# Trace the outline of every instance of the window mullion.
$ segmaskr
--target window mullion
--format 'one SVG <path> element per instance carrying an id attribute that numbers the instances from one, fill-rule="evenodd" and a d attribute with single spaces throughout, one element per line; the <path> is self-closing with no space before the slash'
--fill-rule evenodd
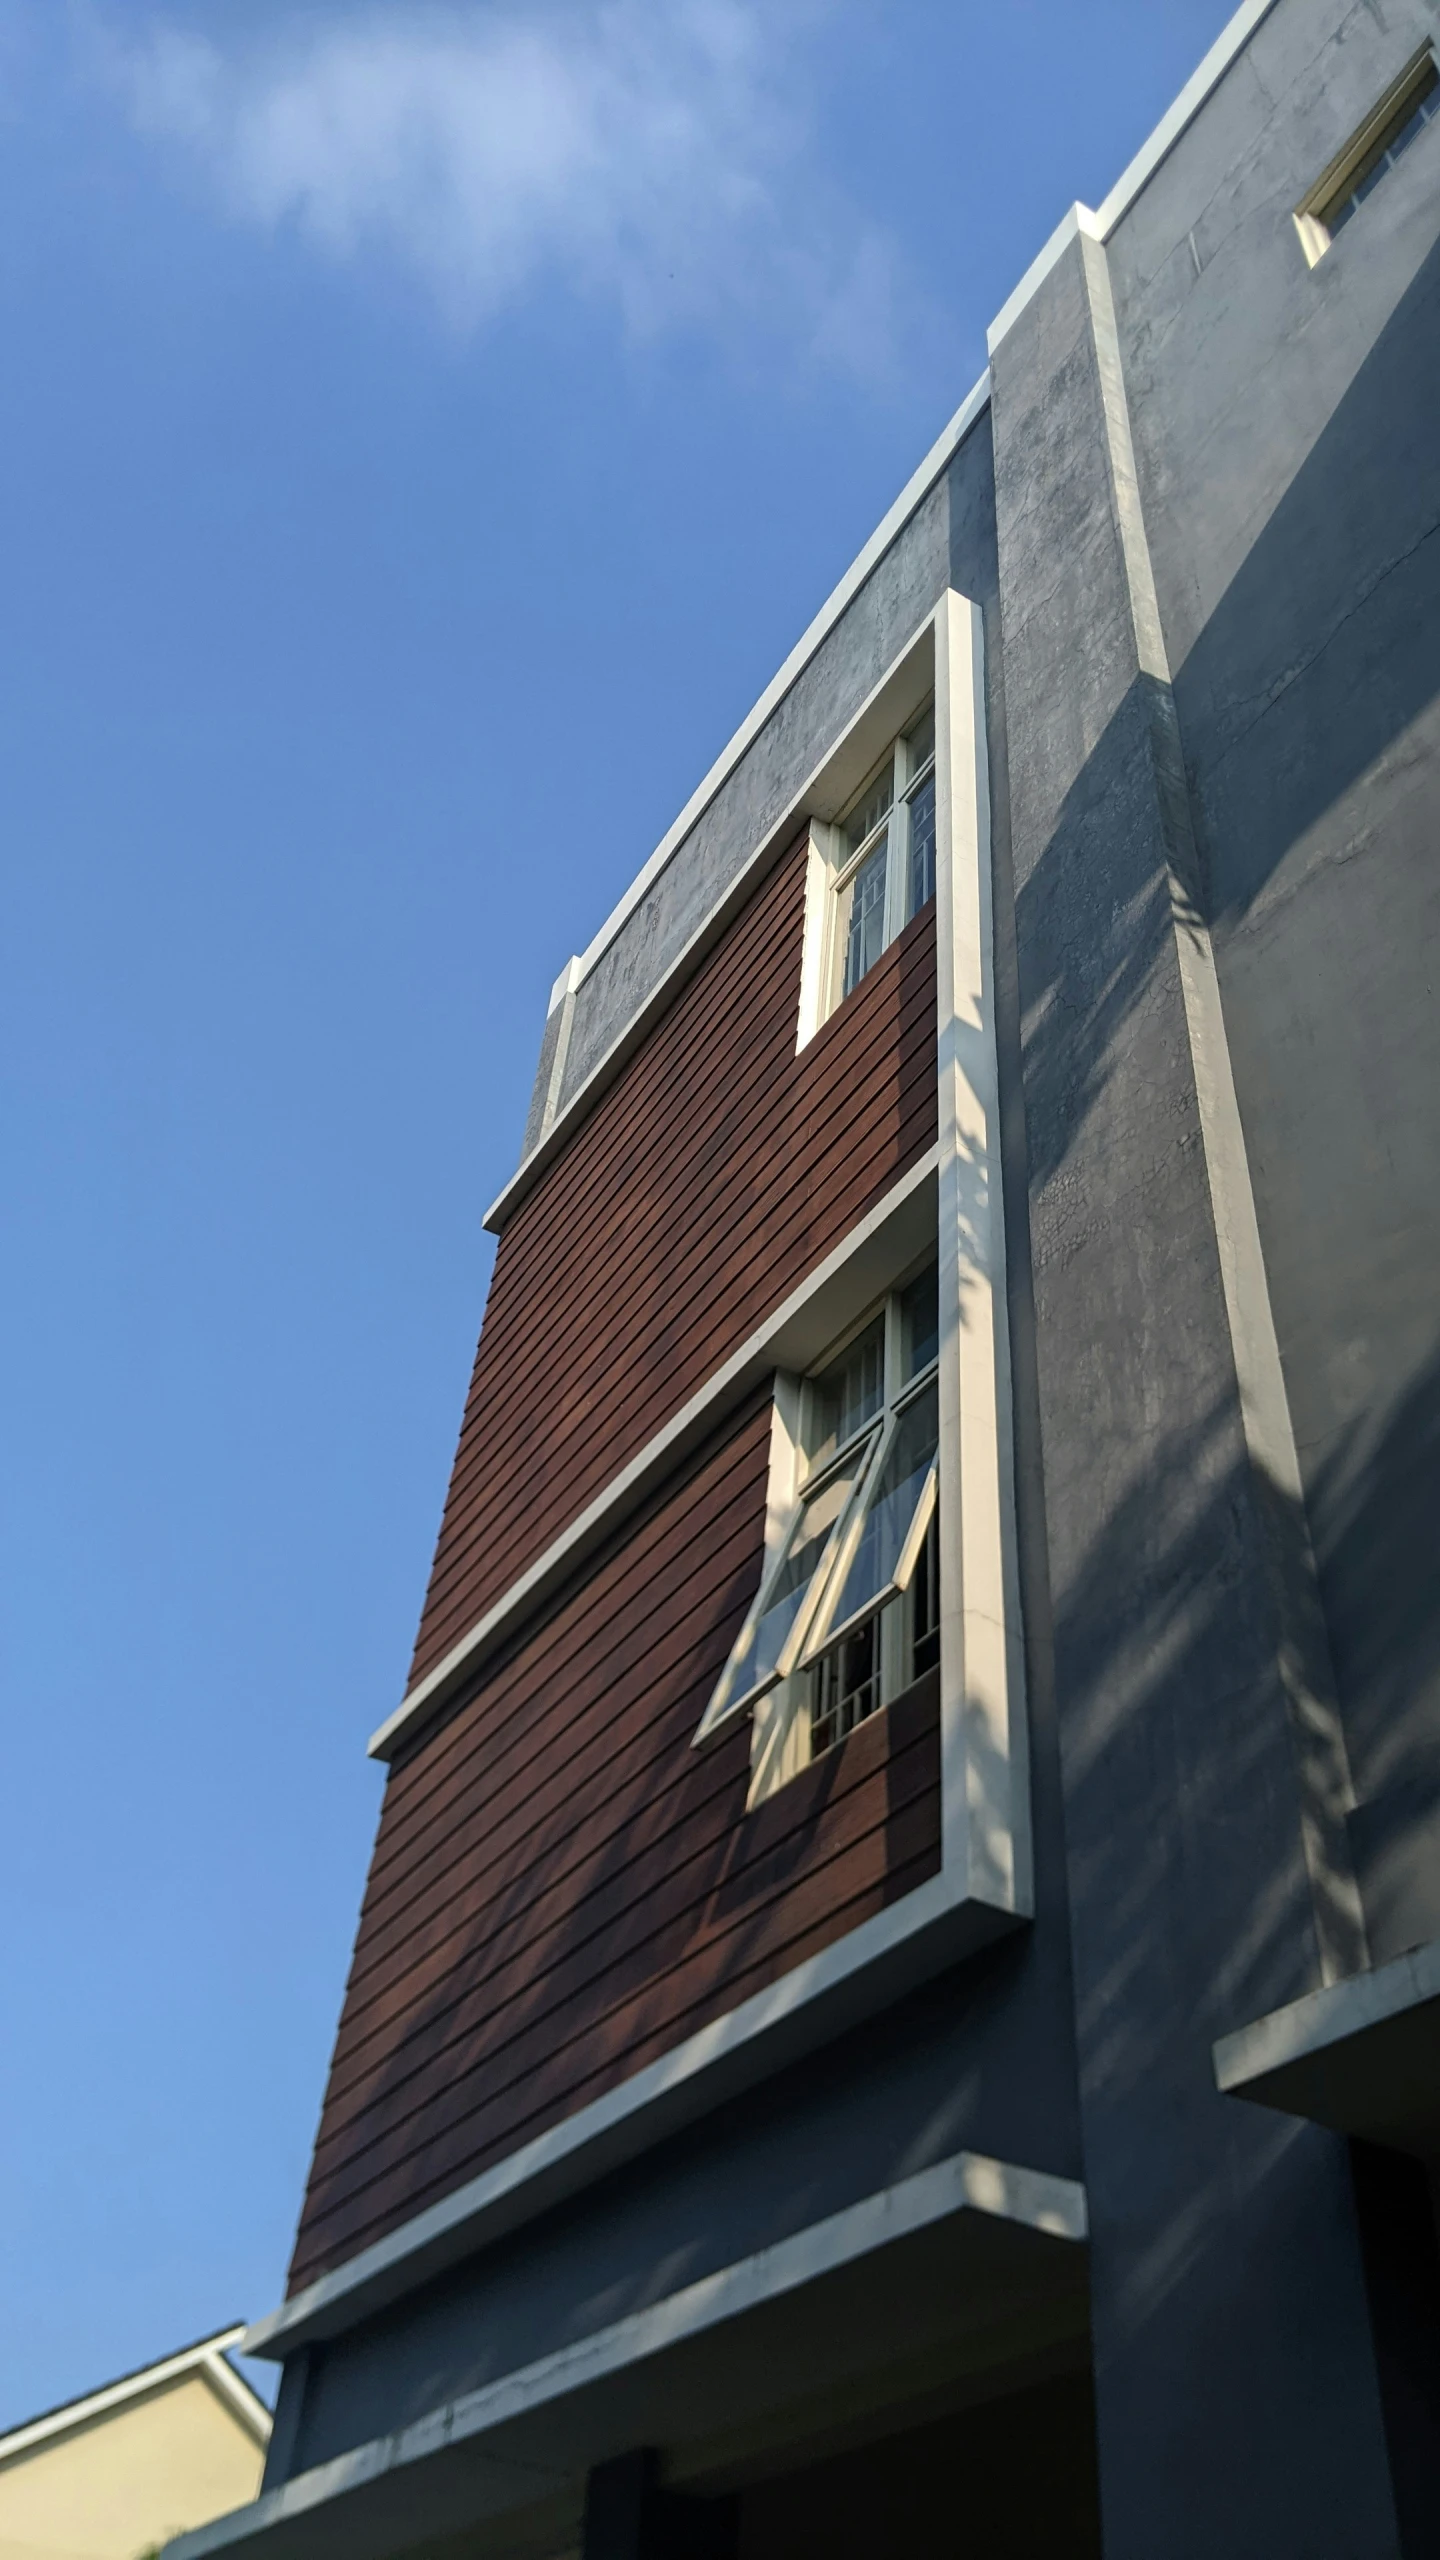
<path id="1" fill-rule="evenodd" d="M 908 877 L 910 813 L 905 793 L 906 750 L 903 739 L 896 743 L 887 855 L 885 944 L 887 948 L 903 928 Z"/>

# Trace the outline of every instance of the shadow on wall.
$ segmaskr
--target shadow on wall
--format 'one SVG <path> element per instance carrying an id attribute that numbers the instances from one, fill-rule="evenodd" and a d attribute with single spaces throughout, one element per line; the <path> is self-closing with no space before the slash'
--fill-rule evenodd
<path id="1" fill-rule="evenodd" d="M 1430 251 L 1177 674 L 1176 686 L 1237 1084 L 1357 1791 L 1363 1801 L 1428 1760 L 1440 1778 L 1440 1618 L 1435 1523 L 1440 1520 L 1440 1289 L 1440 1006 L 1440 336 L 1440 243 Z M 1360 264 L 1346 290 L 1364 289 Z"/>
<path id="2" fill-rule="evenodd" d="M 1175 684 L 1202 874 L 1352 1762 L 1361 1798 L 1440 1758 L 1440 1289 L 1440 1012 L 1435 999 L 1440 927 L 1440 245 L 1430 251 L 1179 670 Z M 1018 898 L 1031 1196 L 1046 1196 L 1042 1252 L 1062 1259 L 1103 1218 L 1134 1214 L 1146 1312 L 1169 1317 L 1173 1276 L 1203 1239 L 1147 1235 L 1146 1183 L 1168 1147 L 1196 1143 L 1195 1128 L 1146 1129 L 1133 1092 L 1154 1057 L 1157 1095 L 1166 1081 L 1149 999 L 1170 968 L 1168 900 L 1142 849 L 1153 806 L 1146 687 L 1135 684 L 1070 791 L 1045 855 Z M 1205 1609 L 1206 1518 L 1217 1540 L 1234 1453 L 1217 1451 L 1215 1415 L 1193 1449 L 1136 1449 L 1133 1488 L 1069 1557 L 1058 1533 L 1057 1643 L 1079 1640 L 1093 1578 L 1125 1595 L 1121 1616 L 1084 1632 L 1101 1665 L 1170 1661 L 1182 1621 L 1193 1645 Z M 1078 1135 L 1099 1111 L 1110 1113 L 1112 1197 L 1098 1205 L 1070 1170 Z M 1046 1450 L 1052 1520 L 1094 1521 L 1083 1481 L 1064 1482 L 1065 1453 Z M 1126 1422 L 1108 1411 L 1104 1330 L 1111 1311 L 1098 1307 L 1086 1389 L 1101 1434 Z M 1175 1470 L 1211 1487 L 1186 1542 L 1172 1518 Z M 1209 1606 L 1225 1611 L 1219 1567 Z"/>

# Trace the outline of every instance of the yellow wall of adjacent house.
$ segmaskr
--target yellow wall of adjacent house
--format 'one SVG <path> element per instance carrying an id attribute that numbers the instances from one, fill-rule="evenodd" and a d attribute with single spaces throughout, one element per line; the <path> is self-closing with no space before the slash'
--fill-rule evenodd
<path id="1" fill-rule="evenodd" d="M 129 2560 L 177 2532 L 251 2501 L 258 2491 L 265 2453 L 254 2436 L 201 2373 L 192 2369 L 176 2381 L 0 2464 L 0 2560 Z"/>

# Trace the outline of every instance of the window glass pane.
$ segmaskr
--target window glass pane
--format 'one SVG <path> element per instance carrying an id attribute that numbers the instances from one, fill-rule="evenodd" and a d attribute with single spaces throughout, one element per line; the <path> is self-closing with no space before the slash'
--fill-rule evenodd
<path id="1" fill-rule="evenodd" d="M 933 706 L 924 713 L 906 738 L 907 757 L 906 772 L 912 776 L 933 757 L 935 742 L 935 719 Z"/>
<path id="2" fill-rule="evenodd" d="M 907 1381 L 934 1362 L 938 1355 L 938 1265 L 932 1264 L 904 1289 L 901 1298 L 901 1378 Z"/>
<path id="3" fill-rule="evenodd" d="M 883 1315 L 874 1320 L 814 1383 L 814 1425 L 809 1453 L 812 1465 L 819 1465 L 877 1414 L 883 1401 L 885 1321 Z"/>
<path id="4" fill-rule="evenodd" d="M 1426 124 L 1434 119 L 1440 106 L 1440 77 L 1433 60 L 1416 88 L 1398 112 L 1400 121 L 1382 135 L 1350 180 L 1346 197 L 1326 209 L 1323 219 L 1332 235 L 1343 227 Z"/>
<path id="5" fill-rule="evenodd" d="M 883 839 L 877 850 L 862 863 L 851 884 L 845 948 L 842 995 L 847 995 L 879 958 L 884 946 L 886 890 L 887 844 Z"/>
<path id="6" fill-rule="evenodd" d="M 906 916 L 911 918 L 935 895 L 935 780 L 933 771 L 909 796 L 910 830 Z"/>
<path id="7" fill-rule="evenodd" d="M 912 1579 L 910 1593 L 911 1625 L 911 1677 L 916 1679 L 938 1666 L 940 1655 L 939 1617 L 939 1551 L 938 1516 L 937 1512 L 932 1515 Z"/>
<path id="8" fill-rule="evenodd" d="M 802 1506 L 755 1624 L 732 1657 L 729 1696 L 734 1701 L 773 1679 L 833 1530 L 853 1490 L 863 1455 L 863 1449 Z"/>
<path id="9" fill-rule="evenodd" d="M 882 773 L 870 787 L 845 823 L 844 831 L 847 855 L 858 851 L 883 820 L 891 807 L 893 798 L 893 765 L 888 762 Z"/>
<path id="10" fill-rule="evenodd" d="M 881 1705 L 879 1623 L 873 1617 L 821 1659 L 812 1672 L 810 1745 L 812 1757 L 836 1743 Z"/>
<path id="11" fill-rule="evenodd" d="M 933 1385 L 918 1395 L 902 1414 L 886 1458 L 868 1499 L 863 1530 L 837 1599 L 828 1614 L 831 1625 L 842 1626 L 884 1596 L 893 1585 L 901 1555 L 926 1486 L 938 1442 L 938 1392 Z"/>

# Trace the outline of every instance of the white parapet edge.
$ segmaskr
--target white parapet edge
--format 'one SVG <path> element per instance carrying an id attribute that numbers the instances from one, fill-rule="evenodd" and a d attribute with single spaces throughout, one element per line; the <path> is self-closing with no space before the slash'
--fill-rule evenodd
<path id="1" fill-rule="evenodd" d="M 583 952 L 570 962 L 556 984 L 551 1006 L 588 976 L 740 760 L 922 502 L 989 401 L 988 372 L 976 382 L 724 748 L 661 841 Z"/>
<path id="2" fill-rule="evenodd" d="M 1123 219 L 1278 0 L 1243 0 L 1182 90 L 1095 211 L 1076 201 L 1068 210 L 997 313 L 987 332 L 987 349 L 991 357 L 1071 242 L 1083 233 L 1103 243 L 1108 241 Z"/>

